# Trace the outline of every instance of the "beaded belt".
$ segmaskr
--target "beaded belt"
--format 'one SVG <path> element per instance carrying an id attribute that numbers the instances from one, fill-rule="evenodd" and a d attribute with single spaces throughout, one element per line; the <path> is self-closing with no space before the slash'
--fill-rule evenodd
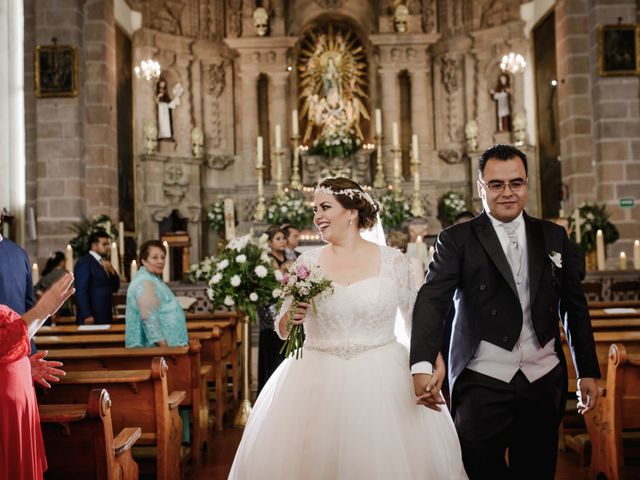
<path id="1" fill-rule="evenodd" d="M 324 345 L 316 345 L 305 343 L 304 346 L 305 349 L 314 350 L 334 355 L 347 360 L 359 355 L 369 350 L 375 349 L 392 343 L 396 341 L 395 337 L 376 344 L 366 344 L 351 342 L 347 342 L 338 344 Z"/>

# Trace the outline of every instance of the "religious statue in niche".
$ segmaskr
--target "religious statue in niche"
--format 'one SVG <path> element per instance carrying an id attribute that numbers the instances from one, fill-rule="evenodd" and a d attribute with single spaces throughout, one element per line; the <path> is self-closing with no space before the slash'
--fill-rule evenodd
<path id="1" fill-rule="evenodd" d="M 511 113 L 509 76 L 505 73 L 500 73 L 496 87 L 489 92 L 491 96 L 496 103 L 497 123 L 497 132 L 506 132 L 511 130 Z"/>
<path id="2" fill-rule="evenodd" d="M 306 125 L 303 137 L 303 143 L 312 142 L 309 153 L 323 155 L 330 158 L 351 156 L 357 151 L 363 138 L 360 121 L 370 118 L 366 105 L 368 101 L 368 82 L 366 53 L 360 41 L 348 27 L 333 24 L 311 30 L 302 41 L 298 67 L 300 82 L 300 117 Z"/>
<path id="3" fill-rule="evenodd" d="M 173 99 L 169 96 L 168 91 L 167 81 L 161 77 L 156 86 L 156 96 L 158 120 L 158 140 L 169 139 L 173 139 L 173 133 L 172 110 L 176 108 L 180 103 L 180 98 L 185 90 L 179 82 L 175 84 L 172 91 Z"/>

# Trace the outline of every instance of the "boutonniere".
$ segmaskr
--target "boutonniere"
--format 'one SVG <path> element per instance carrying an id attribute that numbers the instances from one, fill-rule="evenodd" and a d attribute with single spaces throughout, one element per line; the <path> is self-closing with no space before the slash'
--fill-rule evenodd
<path id="1" fill-rule="evenodd" d="M 555 275 L 555 268 L 557 268 L 561 269 L 562 267 L 562 257 L 561 253 L 553 251 L 552 250 L 549 254 L 549 258 L 551 261 L 552 274 Z"/>

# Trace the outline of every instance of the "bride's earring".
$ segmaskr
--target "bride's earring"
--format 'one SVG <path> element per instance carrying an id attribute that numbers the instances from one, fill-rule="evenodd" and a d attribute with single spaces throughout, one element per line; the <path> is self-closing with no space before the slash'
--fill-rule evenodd
<path id="1" fill-rule="evenodd" d="M 348 221 L 348 225 L 352 225 L 352 219 L 349 219 Z"/>

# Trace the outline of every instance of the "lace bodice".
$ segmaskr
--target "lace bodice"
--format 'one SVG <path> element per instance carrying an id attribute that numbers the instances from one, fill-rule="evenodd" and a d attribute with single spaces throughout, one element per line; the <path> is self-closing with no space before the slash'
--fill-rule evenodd
<path id="1" fill-rule="evenodd" d="M 316 299 L 317 315 L 309 309 L 304 325 L 306 338 L 304 348 L 323 351 L 346 358 L 350 358 L 363 352 L 395 341 L 394 327 L 398 310 L 401 314 L 408 335 L 410 329 L 412 312 L 416 296 L 416 289 L 409 263 L 405 256 L 396 249 L 380 246 L 380 268 L 378 275 L 361 280 L 350 285 L 343 285 L 333 282 L 333 292 Z M 303 253 L 296 262 L 319 268 L 318 264 L 321 248 Z M 279 316 L 279 322 L 291 302 L 285 302 Z"/>

